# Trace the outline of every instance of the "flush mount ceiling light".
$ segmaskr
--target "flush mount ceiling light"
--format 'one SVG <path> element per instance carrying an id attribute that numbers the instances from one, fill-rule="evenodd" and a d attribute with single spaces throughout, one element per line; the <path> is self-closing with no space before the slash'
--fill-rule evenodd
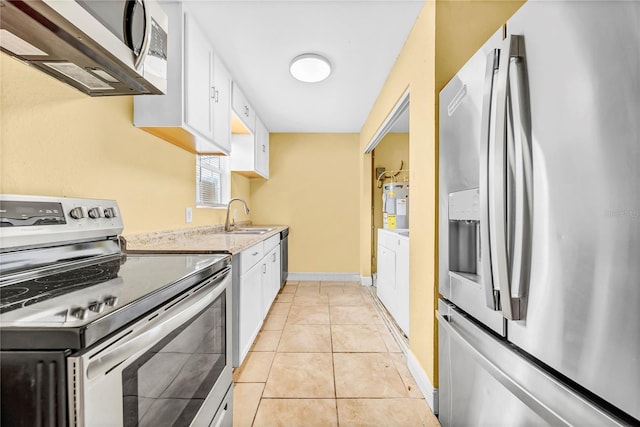
<path id="1" fill-rule="evenodd" d="M 319 82 L 324 80 L 331 74 L 331 63 L 321 55 L 310 53 L 297 56 L 291 61 L 290 68 L 290 72 L 293 77 L 302 82 L 311 83 Z"/>

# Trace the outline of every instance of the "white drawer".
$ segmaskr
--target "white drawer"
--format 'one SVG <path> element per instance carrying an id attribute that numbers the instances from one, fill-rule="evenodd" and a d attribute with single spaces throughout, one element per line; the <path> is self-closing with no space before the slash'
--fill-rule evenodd
<path id="1" fill-rule="evenodd" d="M 397 236 L 391 233 L 384 231 L 379 231 L 378 236 L 378 245 L 386 247 L 392 249 L 397 245 Z"/>
<path id="2" fill-rule="evenodd" d="M 243 274 L 260 261 L 265 255 L 263 242 L 261 242 L 248 248 L 241 252 L 240 257 L 240 265 L 241 275 Z"/>
<path id="3" fill-rule="evenodd" d="M 280 235 L 279 233 L 264 241 L 264 253 L 267 254 L 275 247 L 280 243 Z"/>
<path id="4" fill-rule="evenodd" d="M 408 241 L 408 237 L 398 233 L 394 231 L 389 231 L 385 229 L 378 229 L 378 245 L 380 245 L 394 250 L 404 242 Z"/>

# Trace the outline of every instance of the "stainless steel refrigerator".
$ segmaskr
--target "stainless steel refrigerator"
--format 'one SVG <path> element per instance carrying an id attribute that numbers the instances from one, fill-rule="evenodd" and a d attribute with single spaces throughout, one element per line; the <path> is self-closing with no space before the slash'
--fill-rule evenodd
<path id="1" fill-rule="evenodd" d="M 439 414 L 442 425 L 640 425 L 640 1 L 529 1 L 474 55 L 440 93 L 439 226 Z"/>

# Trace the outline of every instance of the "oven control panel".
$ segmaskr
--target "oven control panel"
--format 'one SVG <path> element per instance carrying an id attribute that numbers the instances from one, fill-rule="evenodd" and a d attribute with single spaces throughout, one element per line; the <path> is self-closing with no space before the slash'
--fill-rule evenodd
<path id="1" fill-rule="evenodd" d="M 5 195 L 0 195 L 0 249 L 23 247 L 38 245 L 56 244 L 115 236 L 122 232 L 123 226 L 118 207 L 116 202 L 112 200 L 67 198 L 61 198 L 45 196 Z"/>

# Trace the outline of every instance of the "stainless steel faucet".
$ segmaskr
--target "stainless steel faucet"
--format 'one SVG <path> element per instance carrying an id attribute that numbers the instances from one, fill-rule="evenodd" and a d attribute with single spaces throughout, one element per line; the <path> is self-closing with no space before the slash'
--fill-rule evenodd
<path id="1" fill-rule="evenodd" d="M 245 214 L 249 214 L 249 209 L 246 202 L 243 199 L 239 198 L 232 198 L 228 203 L 227 208 L 225 224 L 224 229 L 225 232 L 229 232 L 232 224 L 230 224 L 229 219 L 230 209 L 232 202 L 237 201 L 241 201 L 244 206 L 244 208 Z"/>

